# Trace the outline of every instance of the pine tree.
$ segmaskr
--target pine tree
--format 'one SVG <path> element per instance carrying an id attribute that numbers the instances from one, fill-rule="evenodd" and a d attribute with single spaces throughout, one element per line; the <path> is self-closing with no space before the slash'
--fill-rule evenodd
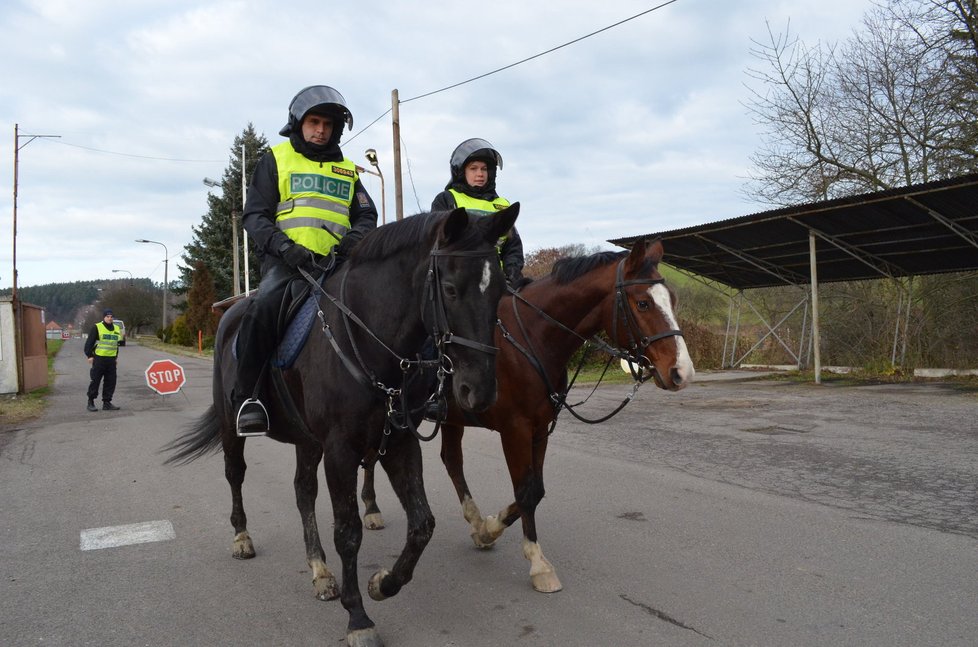
<path id="1" fill-rule="evenodd" d="M 190 286 L 193 282 L 194 267 L 200 262 L 205 266 L 213 279 L 216 298 L 220 300 L 232 296 L 236 291 L 233 285 L 232 222 L 238 222 L 238 246 L 240 251 L 243 241 L 243 231 L 240 220 L 242 209 L 242 183 L 241 152 L 244 145 L 245 154 L 246 178 L 250 179 L 258 160 L 269 149 L 267 138 L 255 132 L 253 125 L 249 123 L 242 133 L 235 138 L 229 157 L 229 164 L 221 179 L 221 195 L 208 194 L 208 212 L 203 215 L 200 225 L 193 227 L 193 241 L 185 247 L 186 267 L 180 267 L 181 281 L 184 286 Z M 259 275 L 256 258 L 251 252 L 249 240 L 250 287 L 257 287 Z M 244 288 L 244 260 L 239 251 L 240 290 Z"/>
<path id="2" fill-rule="evenodd" d="M 204 336 L 213 336 L 217 330 L 218 316 L 211 307 L 216 300 L 213 277 L 203 262 L 197 261 L 194 266 L 193 279 L 188 294 L 187 309 L 185 315 L 187 327 L 196 335 L 196 331 L 202 331 Z"/>

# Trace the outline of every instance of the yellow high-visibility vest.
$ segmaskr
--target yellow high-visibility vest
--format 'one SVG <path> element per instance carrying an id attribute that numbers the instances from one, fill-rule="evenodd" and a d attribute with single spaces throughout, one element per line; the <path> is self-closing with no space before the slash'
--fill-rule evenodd
<path id="1" fill-rule="evenodd" d="M 498 197 L 491 201 L 482 199 L 478 199 L 453 189 L 449 189 L 455 200 L 457 207 L 465 208 L 468 213 L 478 215 L 490 215 L 511 205 L 506 198 Z M 501 259 L 502 247 L 508 239 L 508 235 L 506 233 L 498 239 L 496 247 Z M 502 266 L 502 259 L 500 263 Z"/>
<path id="2" fill-rule="evenodd" d="M 339 162 L 315 162 L 298 153 L 288 140 L 271 148 L 277 164 L 280 201 L 276 210 L 276 224 L 290 239 L 319 254 L 327 254 L 350 229 L 350 208 L 353 199 L 354 187 L 358 178 L 355 163 L 345 158 Z"/>
<path id="3" fill-rule="evenodd" d="M 119 326 L 114 326 L 114 330 L 110 330 L 105 326 L 104 322 L 100 321 L 96 325 L 98 333 L 98 338 L 94 352 L 95 355 L 103 357 L 115 357 L 118 353 L 118 346 L 121 339 L 120 330 Z"/>

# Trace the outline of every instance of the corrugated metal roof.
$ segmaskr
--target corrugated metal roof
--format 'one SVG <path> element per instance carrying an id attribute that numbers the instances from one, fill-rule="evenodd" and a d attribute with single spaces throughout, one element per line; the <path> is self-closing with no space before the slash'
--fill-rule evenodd
<path id="1" fill-rule="evenodd" d="M 682 229 L 614 239 L 608 242 L 626 247 L 643 238 L 661 237 L 664 242 L 666 263 L 735 288 L 742 289 L 809 283 L 809 231 L 816 235 L 818 282 L 857 280 L 978 270 L 978 173 L 934 182 L 828 201 L 778 209 Z"/>

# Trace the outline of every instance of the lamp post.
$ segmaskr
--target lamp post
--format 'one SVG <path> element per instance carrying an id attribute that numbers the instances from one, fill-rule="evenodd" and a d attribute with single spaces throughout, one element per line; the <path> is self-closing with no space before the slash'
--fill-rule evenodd
<path id="1" fill-rule="evenodd" d="M 167 302 L 168 280 L 168 251 L 165 245 L 161 242 L 144 239 L 136 239 L 135 242 L 140 243 L 149 243 L 161 245 L 164 249 L 164 283 L 163 296 L 162 319 L 162 329 L 165 331 L 166 325 L 166 310 Z M 164 333 L 164 343 L 165 341 L 165 332 Z"/>
<path id="2" fill-rule="evenodd" d="M 380 177 L 381 189 L 382 213 L 382 224 L 386 224 L 386 210 L 385 187 L 384 178 L 379 166 L 377 154 L 375 149 L 370 148 L 365 151 L 365 157 L 376 170 L 375 172 L 367 171 Z"/>
<path id="3" fill-rule="evenodd" d="M 241 293 L 239 279 L 239 262 L 238 239 L 238 213 L 233 207 L 231 211 L 232 223 L 232 228 L 233 284 L 232 288 L 233 296 L 236 296 Z M 206 177 L 202 181 L 207 187 L 216 188 L 222 186 L 218 182 L 210 178 Z"/>
<path id="4" fill-rule="evenodd" d="M 127 270 L 121 269 L 112 269 L 111 271 L 114 273 L 118 273 L 123 272 L 127 273 L 129 276 L 130 282 L 130 286 L 134 285 L 133 284 L 133 276 L 131 272 Z"/>

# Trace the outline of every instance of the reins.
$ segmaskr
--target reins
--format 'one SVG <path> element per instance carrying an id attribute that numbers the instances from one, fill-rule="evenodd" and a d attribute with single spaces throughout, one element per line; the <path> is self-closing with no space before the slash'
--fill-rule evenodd
<path id="1" fill-rule="evenodd" d="M 549 393 L 549 398 L 554 409 L 554 417 L 547 432 L 548 436 L 554 431 L 560 411 L 565 408 L 578 420 L 587 424 L 598 424 L 606 421 L 619 413 L 634 397 L 641 385 L 649 379 L 642 374 L 647 370 L 654 374 L 657 370 L 642 353 L 652 343 L 665 338 L 683 335 L 679 329 L 672 329 L 650 336 L 641 335 L 635 316 L 627 302 L 626 287 L 634 285 L 648 285 L 663 284 L 666 279 L 632 279 L 625 281 L 623 277 L 625 259 L 621 259 L 616 269 L 614 310 L 612 320 L 612 334 L 617 337 L 620 314 L 629 338 L 628 350 L 614 347 L 597 337 L 586 338 L 528 301 L 516 291 L 511 291 L 514 316 L 527 346 L 520 344 L 500 320 L 496 322 L 504 338 L 524 355 L 542 379 Z M 534 347 L 527 329 L 519 312 L 518 300 L 552 324 L 581 340 L 583 344 L 596 347 L 610 356 L 592 391 L 582 400 L 574 404 L 568 402 L 567 397 L 585 362 L 588 351 L 583 354 L 574 373 L 563 390 L 556 389 L 538 358 L 539 353 Z M 597 419 L 588 419 L 574 410 L 587 402 L 601 384 L 611 363 L 616 359 L 626 361 L 634 383 L 631 391 L 613 411 Z"/>

